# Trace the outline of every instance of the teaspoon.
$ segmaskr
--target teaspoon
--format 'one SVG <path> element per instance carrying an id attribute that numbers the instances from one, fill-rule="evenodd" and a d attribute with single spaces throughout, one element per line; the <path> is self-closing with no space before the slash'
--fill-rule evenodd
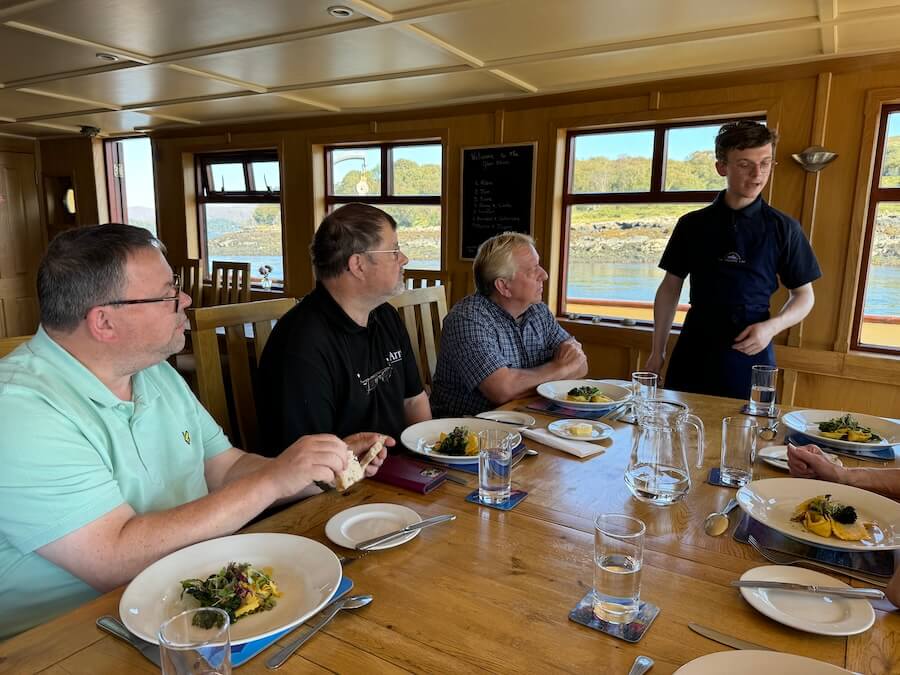
<path id="1" fill-rule="evenodd" d="M 730 524 L 728 514 L 732 510 L 738 505 L 737 499 L 731 499 L 726 506 L 721 512 L 714 512 L 708 515 L 704 524 L 704 529 L 707 535 L 714 536 L 720 536 L 726 532 Z"/>
<path id="2" fill-rule="evenodd" d="M 629 673 L 629 675 L 642 675 L 651 669 L 655 662 L 650 657 L 643 655 L 639 655 L 635 660 Z"/>

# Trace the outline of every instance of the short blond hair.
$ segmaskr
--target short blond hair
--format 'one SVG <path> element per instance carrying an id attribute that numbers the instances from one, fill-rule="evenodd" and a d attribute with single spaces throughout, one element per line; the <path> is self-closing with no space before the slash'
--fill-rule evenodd
<path id="1" fill-rule="evenodd" d="M 517 270 L 513 258 L 513 251 L 520 246 L 535 246 L 534 239 L 529 235 L 513 232 L 505 232 L 484 241 L 479 247 L 473 264 L 475 282 L 478 292 L 485 296 L 490 296 L 494 290 L 494 282 L 500 278 L 512 278 Z"/>

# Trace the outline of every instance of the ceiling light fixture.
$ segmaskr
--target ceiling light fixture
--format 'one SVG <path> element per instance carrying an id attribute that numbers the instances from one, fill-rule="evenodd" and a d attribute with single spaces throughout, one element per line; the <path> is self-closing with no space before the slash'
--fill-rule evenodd
<path id="1" fill-rule="evenodd" d="M 344 6 L 337 5 L 335 6 L 331 6 L 327 8 L 328 13 L 332 16 L 338 18 L 347 18 L 351 17 L 354 13 L 352 9 L 348 7 Z"/>
<path id="2" fill-rule="evenodd" d="M 102 61 L 111 62 L 115 62 L 119 60 L 119 57 L 115 54 L 103 52 L 95 53 L 96 58 Z"/>

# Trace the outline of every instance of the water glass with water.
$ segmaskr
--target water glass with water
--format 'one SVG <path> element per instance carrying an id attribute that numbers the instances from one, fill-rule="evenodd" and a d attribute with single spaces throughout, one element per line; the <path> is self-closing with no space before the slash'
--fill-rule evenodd
<path id="1" fill-rule="evenodd" d="M 632 373 L 633 405 L 634 414 L 637 420 L 640 420 L 642 406 L 645 401 L 656 398 L 658 383 L 658 374 L 651 372 L 638 371 Z"/>
<path id="2" fill-rule="evenodd" d="M 479 449 L 479 498 L 481 502 L 488 504 L 499 504 L 509 500 L 511 489 L 511 459 L 513 447 L 512 442 L 514 438 L 512 434 L 505 430 L 495 429 L 488 429 L 478 433 Z"/>
<path id="3" fill-rule="evenodd" d="M 199 608 L 185 611 L 163 623 L 158 632 L 162 675 L 231 675 L 230 621 L 227 612 L 218 608 Z M 195 625 L 195 618 L 199 625 Z"/>
<path id="4" fill-rule="evenodd" d="M 593 589 L 594 596 L 593 611 L 595 616 L 602 621 L 619 624 L 632 622 L 639 610 L 645 524 L 641 520 L 622 514 L 601 514 L 595 518 Z"/>
<path id="5" fill-rule="evenodd" d="M 751 389 L 748 410 L 751 414 L 775 417 L 777 367 L 768 365 L 753 365 L 751 376 Z"/>
<path id="6" fill-rule="evenodd" d="M 720 469 L 720 479 L 722 483 L 736 487 L 744 486 L 752 480 L 753 474 L 753 463 L 755 459 L 758 434 L 758 424 L 755 419 L 743 416 L 724 417 L 722 427 L 722 443 Z"/>

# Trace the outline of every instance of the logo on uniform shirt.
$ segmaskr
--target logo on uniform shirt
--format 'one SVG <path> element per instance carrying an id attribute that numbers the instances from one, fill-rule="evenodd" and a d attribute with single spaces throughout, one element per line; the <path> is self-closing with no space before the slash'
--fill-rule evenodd
<path id="1" fill-rule="evenodd" d="M 184 440 L 186 444 L 190 445 L 191 443 L 191 436 L 189 431 L 185 430 L 182 434 L 183 440 Z"/>
<path id="2" fill-rule="evenodd" d="M 734 264 L 745 264 L 746 262 L 739 252 L 732 251 L 719 258 L 719 261 Z"/>
<path id="3" fill-rule="evenodd" d="M 357 372 L 357 377 L 368 395 L 372 392 L 382 383 L 390 380 L 393 374 L 393 366 L 402 361 L 402 350 L 388 352 L 385 359 L 388 365 L 365 378 L 364 378 Z"/>

